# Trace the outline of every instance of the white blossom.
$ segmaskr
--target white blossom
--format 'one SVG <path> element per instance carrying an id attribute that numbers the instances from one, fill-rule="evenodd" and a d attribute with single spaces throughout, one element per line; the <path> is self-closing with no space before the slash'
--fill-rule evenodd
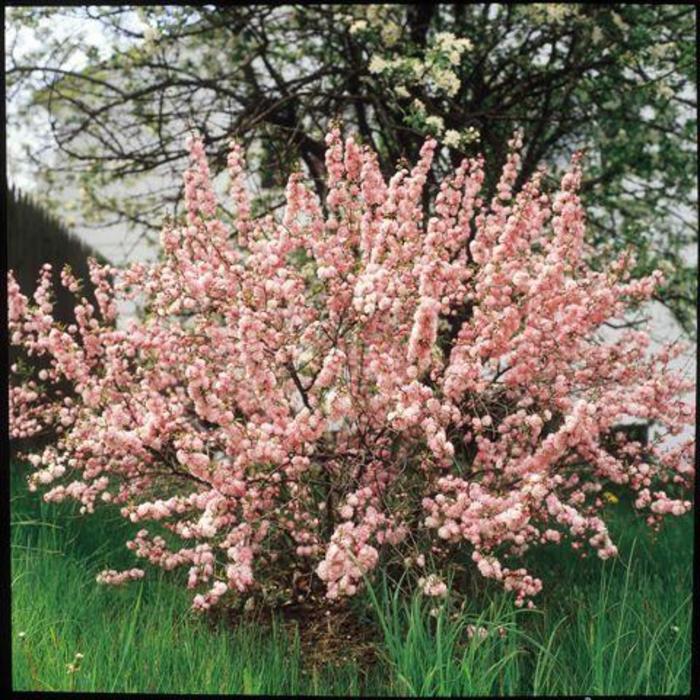
<path id="1" fill-rule="evenodd" d="M 444 129 L 444 121 L 442 117 L 436 115 L 428 116 L 425 121 L 427 125 L 435 129 L 437 133 L 441 133 Z"/>
<path id="2" fill-rule="evenodd" d="M 384 71 L 389 65 L 385 59 L 378 55 L 374 54 L 371 59 L 369 65 L 369 71 L 372 73 L 380 73 Z"/>
<path id="3" fill-rule="evenodd" d="M 455 147 L 459 146 L 461 140 L 461 136 L 458 131 L 453 129 L 448 129 L 445 133 L 443 140 L 444 144 L 449 147 Z"/>
<path id="4" fill-rule="evenodd" d="M 459 79 L 455 73 L 448 69 L 435 69 L 433 72 L 433 77 L 435 84 L 449 96 L 454 96 L 459 89 L 460 85 Z"/>
<path id="5" fill-rule="evenodd" d="M 629 29 L 629 25 L 625 22 L 619 14 L 613 11 L 611 15 L 612 20 L 617 27 L 623 32 L 627 31 Z"/>
<path id="6" fill-rule="evenodd" d="M 368 25 L 366 20 L 356 20 L 350 27 L 349 30 L 350 34 L 355 34 L 362 31 L 366 30 Z"/>
<path id="7" fill-rule="evenodd" d="M 381 31 L 381 36 L 384 42 L 388 46 L 393 46 L 399 39 L 401 32 L 399 25 L 390 21 L 385 24 Z"/>

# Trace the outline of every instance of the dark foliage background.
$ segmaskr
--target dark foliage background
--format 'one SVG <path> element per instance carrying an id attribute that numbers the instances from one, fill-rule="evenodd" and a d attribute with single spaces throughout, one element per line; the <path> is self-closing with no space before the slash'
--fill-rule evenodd
<path id="1" fill-rule="evenodd" d="M 13 271 L 23 293 L 31 298 L 43 263 L 51 263 L 55 293 L 54 317 L 68 326 L 75 321 L 74 309 L 75 297 L 60 285 L 60 273 L 64 265 L 69 265 L 78 278 L 83 279 L 83 293 L 92 304 L 96 306 L 92 284 L 89 279 L 88 258 L 93 257 L 104 264 L 106 259 L 72 233 L 46 210 L 34 202 L 31 197 L 14 188 L 6 188 L 8 267 Z M 9 364 L 22 363 L 37 370 L 46 366 L 43 358 L 29 357 L 18 348 L 10 345 L 9 352 Z M 12 448 L 20 448 L 18 444 L 13 444 Z"/>

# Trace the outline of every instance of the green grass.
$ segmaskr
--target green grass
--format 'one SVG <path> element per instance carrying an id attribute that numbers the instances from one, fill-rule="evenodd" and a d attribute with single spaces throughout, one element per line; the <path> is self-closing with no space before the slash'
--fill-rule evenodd
<path id="1" fill-rule="evenodd" d="M 379 692 L 352 665 L 316 671 L 304 667 L 298 638 L 275 626 L 271 632 L 256 626 L 232 629 L 222 624 L 212 625 L 189 611 L 192 594 L 180 586 L 175 586 L 167 573 L 150 571 L 148 579 L 120 588 L 97 586 L 95 574 L 105 566 L 131 565 L 134 556 L 123 547 L 127 532 L 118 513 L 106 518 L 76 516 L 73 508 L 46 504 L 16 489 L 12 501 L 12 613 L 13 685 L 16 690 L 56 690 L 179 693 L 319 694 L 332 688 L 341 693 Z M 78 672 L 68 674 L 67 665 L 74 661 L 76 652 L 83 654 Z"/>
<path id="2" fill-rule="evenodd" d="M 61 690 L 176 693 L 224 693 L 454 696 L 527 694 L 548 695 L 577 694 L 689 694 L 691 658 L 692 516 L 671 520 L 655 539 L 623 504 L 611 508 L 613 534 L 617 534 L 621 555 L 617 561 L 581 560 L 559 546 L 532 554 L 527 564 L 545 579 L 545 589 L 535 610 L 516 610 L 510 598 L 495 586 L 475 588 L 466 608 L 457 614 L 445 604 L 431 615 L 435 602 L 401 596 L 398 587 L 384 579 L 355 604 L 378 631 L 378 662 L 370 666 L 344 659 L 316 668 L 307 663 L 298 637 L 278 624 L 269 629 L 258 625 L 229 626 L 209 622 L 189 612 L 191 593 L 173 582 L 172 575 L 149 570 L 144 580 L 123 588 L 99 587 L 93 579 L 100 569 L 133 566 L 133 558 L 123 545 L 132 529 L 116 512 L 83 518 L 70 506 L 45 505 L 36 494 L 28 494 L 21 480 L 14 477 L 12 501 L 12 625 L 13 683 L 15 690 Z M 486 627 L 488 636 L 468 639 L 467 624 Z M 75 674 L 66 670 L 78 652 L 84 655 Z"/>

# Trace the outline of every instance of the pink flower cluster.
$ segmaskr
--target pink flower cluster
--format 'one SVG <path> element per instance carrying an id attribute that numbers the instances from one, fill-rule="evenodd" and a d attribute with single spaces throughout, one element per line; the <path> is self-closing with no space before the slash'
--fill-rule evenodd
<path id="1" fill-rule="evenodd" d="M 521 603 L 532 601 L 543 582 L 518 564 L 527 549 L 552 542 L 605 558 L 617 554 L 605 523 L 605 490 L 628 491 L 651 525 L 689 510 L 694 474 L 692 439 L 669 448 L 664 438 L 694 423 L 694 408 L 681 398 L 693 386 L 669 368 L 681 345 L 650 353 L 647 333 L 631 329 L 607 340 L 600 330 L 654 293 L 661 275 L 630 281 L 631 255 L 625 254 L 607 270 L 595 271 L 587 264 L 584 211 L 577 193 L 581 175 L 578 157 L 553 196 L 541 190 L 541 171 L 516 193 L 521 144 L 516 136 L 492 202 L 480 196 L 484 175 L 482 158 L 464 159 L 426 207 L 424 193 L 438 144 L 427 141 L 414 168 L 401 168 L 387 183 L 371 150 L 334 130 L 326 136 L 327 198 L 321 203 L 297 172 L 289 179 L 283 215 L 252 216 L 242 149 L 233 143 L 228 163 L 233 220 L 218 206 L 201 140 L 190 140 L 191 165 L 184 177 L 186 218 L 163 227 L 161 261 L 117 269 L 90 264 L 98 308 L 80 296 L 80 283 L 65 270 L 61 283 L 76 295 L 75 324 L 65 327 L 54 321 L 49 266 L 43 268 L 32 300 L 23 294 L 10 272 L 8 283 L 9 330 L 12 343 L 49 360 L 49 368 L 30 378 L 13 369 L 10 404 L 12 440 L 23 440 L 55 427 L 57 441 L 27 457 L 34 468 L 29 487 L 46 487 L 45 500 L 76 499 L 87 512 L 111 503 L 132 523 L 149 523 L 127 544 L 137 557 L 167 570 L 186 567 L 197 610 L 242 596 L 294 597 L 303 578 L 312 593 L 322 586 L 329 598 L 352 595 L 378 565 L 407 561 L 425 595 L 444 596 L 455 549 L 465 551 L 482 577 L 498 580 Z M 617 429 L 629 417 L 658 426 L 659 438 L 643 446 Z M 118 300 L 137 299 L 145 313 L 121 327 L 115 320 Z M 143 574 L 136 569 L 100 574 L 100 582 L 122 583 Z"/>
<path id="2" fill-rule="evenodd" d="M 132 569 L 121 572 L 109 569 L 101 572 L 97 575 L 96 580 L 98 584 L 122 585 L 130 581 L 141 579 L 144 575 L 144 571 L 133 567 Z"/>
<path id="3" fill-rule="evenodd" d="M 436 574 L 430 574 L 430 576 L 418 578 L 418 584 L 419 588 L 423 594 L 434 597 L 441 597 L 447 595 L 448 591 L 448 588 L 445 582 L 441 580 Z"/>

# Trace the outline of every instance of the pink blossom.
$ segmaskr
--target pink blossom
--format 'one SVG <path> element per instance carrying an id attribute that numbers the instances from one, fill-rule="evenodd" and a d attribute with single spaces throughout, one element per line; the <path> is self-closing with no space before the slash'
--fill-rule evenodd
<path id="1" fill-rule="evenodd" d="M 542 171 L 517 190 L 522 136 L 514 137 L 494 197 L 485 201 L 483 157 L 463 160 L 443 181 L 427 209 L 424 195 L 437 145 L 428 139 L 413 168 L 402 168 L 385 182 L 375 154 L 334 128 L 326 139 L 327 196 L 322 203 L 299 172 L 289 177 L 282 214 L 253 217 L 241 147 L 233 143 L 228 163 L 233 222 L 217 202 L 201 139 L 190 140 L 190 163 L 184 177 L 186 214 L 163 227 L 161 260 L 117 269 L 91 262 L 89 275 L 96 289 L 96 306 L 81 296 L 81 282 L 65 269 L 60 282 L 75 298 L 75 322 L 65 328 L 54 319 L 50 266 L 44 266 L 30 298 L 8 274 L 8 329 L 11 342 L 45 363 L 36 378 L 11 367 L 10 438 L 18 443 L 50 429 L 57 435 L 52 443 L 25 456 L 33 468 L 28 484 L 48 501 L 76 500 L 85 514 L 109 502 L 129 521 L 168 530 L 167 539 L 142 528 L 127 545 L 134 556 L 168 571 L 182 567 L 198 611 L 264 590 L 291 591 L 297 581 L 320 578 L 330 599 L 352 595 L 384 564 L 407 562 L 425 595 L 443 596 L 456 549 L 470 555 L 474 572 L 499 582 L 520 605 L 531 604 L 544 582 L 517 563 L 534 546 L 565 545 L 606 559 L 618 553 L 607 528 L 601 491 L 628 492 L 651 526 L 690 510 L 695 472 L 693 438 L 669 447 L 665 438 L 695 423 L 695 408 L 682 398 L 694 385 L 671 368 L 679 343 L 652 352 L 648 332 L 636 328 L 607 341 L 599 334 L 604 322 L 619 320 L 628 306 L 649 299 L 661 282 L 660 273 L 630 281 L 632 256 L 626 252 L 606 270 L 596 272 L 587 261 L 584 210 L 578 194 L 583 163 L 578 155 L 555 193 L 542 192 Z M 656 425 L 660 437 L 643 446 L 618 431 L 617 426 L 630 417 Z M 117 317 L 118 302 L 137 299 L 148 312 L 122 328 Z M 99 581 L 120 584 L 144 575 L 141 569 L 100 573 Z"/>

